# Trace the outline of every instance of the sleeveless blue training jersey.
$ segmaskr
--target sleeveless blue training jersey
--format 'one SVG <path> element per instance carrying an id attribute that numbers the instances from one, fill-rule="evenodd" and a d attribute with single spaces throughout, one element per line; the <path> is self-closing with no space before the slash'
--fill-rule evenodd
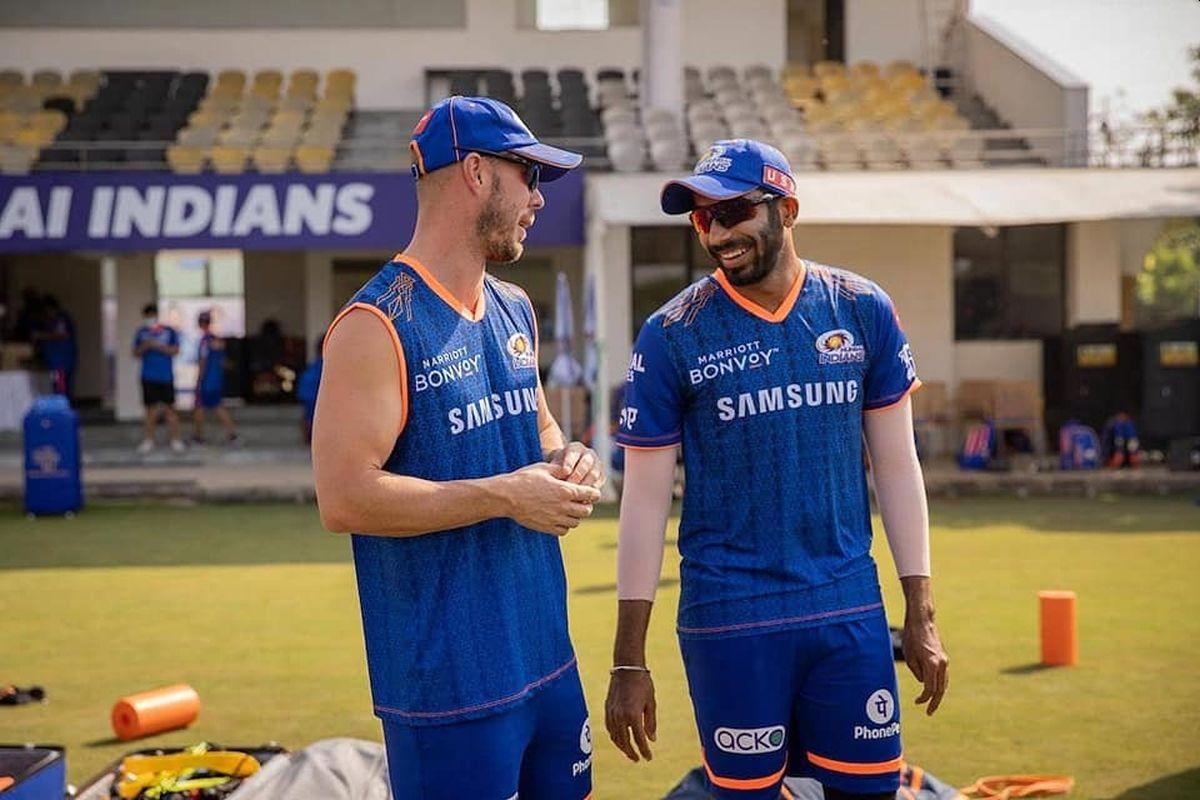
<path id="1" fill-rule="evenodd" d="M 565 578 L 559 543 L 554 537 L 527 529 L 508 519 L 494 519 L 463 528 L 406 538 L 355 534 L 352 539 L 375 712 L 388 721 L 411 724 L 438 724 L 479 717 L 513 707 L 575 663 L 567 628 Z M 381 317 L 396 335 L 405 412 L 402 431 L 384 468 L 390 472 L 437 481 L 479 478 L 508 472 L 543 460 L 538 431 L 536 325 L 531 303 L 521 289 L 486 275 L 479 315 L 472 315 L 417 262 L 399 256 L 375 275 L 352 299 L 347 308 L 366 308 Z"/>
<path id="2" fill-rule="evenodd" d="M 727 636 L 843 620 L 875 612 L 882 603 L 871 552 L 871 529 L 862 437 L 864 411 L 893 405 L 919 385 L 912 355 L 889 298 L 876 284 L 853 273 L 807 262 L 805 274 L 774 314 L 740 296 L 720 271 L 693 284 L 653 315 L 640 332 L 631 361 L 617 442 L 627 447 L 658 448 L 682 443 L 686 482 L 679 542 L 682 581 L 677 630 L 684 637 Z"/>

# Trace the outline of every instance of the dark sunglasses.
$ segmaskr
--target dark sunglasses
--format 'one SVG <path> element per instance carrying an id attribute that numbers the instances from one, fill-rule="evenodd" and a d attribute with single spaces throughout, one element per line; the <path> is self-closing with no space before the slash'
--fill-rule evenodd
<path id="1" fill-rule="evenodd" d="M 754 217 L 758 205 L 778 198 L 774 195 L 766 194 L 757 198 L 737 197 L 707 206 L 693 208 L 689 216 L 694 227 L 699 233 L 708 234 L 715 219 L 724 227 L 729 229 Z"/>
<path id="2" fill-rule="evenodd" d="M 524 179 L 527 186 L 531 192 L 538 189 L 540 182 L 540 172 L 541 164 L 533 161 L 503 152 L 489 151 L 476 149 L 468 150 L 463 149 L 462 152 L 471 152 L 517 164 L 523 168 Z"/>

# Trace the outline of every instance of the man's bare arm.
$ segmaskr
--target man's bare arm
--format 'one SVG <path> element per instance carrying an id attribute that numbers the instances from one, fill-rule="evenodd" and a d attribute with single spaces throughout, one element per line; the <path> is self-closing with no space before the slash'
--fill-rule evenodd
<path id="1" fill-rule="evenodd" d="M 331 531 L 396 536 L 412 536 L 461 527 L 495 517 L 510 517 L 535 530 L 562 535 L 588 515 L 599 492 L 589 487 L 572 485 L 553 477 L 551 465 L 537 464 L 511 473 L 478 479 L 440 482 L 393 474 L 383 469 L 401 431 L 403 408 L 399 359 L 385 320 L 366 311 L 356 310 L 346 315 L 327 336 L 323 374 L 318 396 L 313 433 L 313 460 L 318 502 L 324 526 Z"/>

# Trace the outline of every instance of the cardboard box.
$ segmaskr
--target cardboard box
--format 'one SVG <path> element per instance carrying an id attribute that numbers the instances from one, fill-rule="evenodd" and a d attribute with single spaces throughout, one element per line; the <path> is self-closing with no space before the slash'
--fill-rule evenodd
<path id="1" fill-rule="evenodd" d="M 955 404 L 960 418 L 964 420 L 992 418 L 1002 427 L 1007 423 L 1036 423 L 1042 419 L 1044 403 L 1037 384 L 1031 381 L 990 381 L 970 380 L 959 383 Z"/>
<path id="2" fill-rule="evenodd" d="M 21 342 L 13 342 L 0 345 L 0 370 L 18 370 L 28 368 L 33 361 L 34 351 L 32 344 Z"/>

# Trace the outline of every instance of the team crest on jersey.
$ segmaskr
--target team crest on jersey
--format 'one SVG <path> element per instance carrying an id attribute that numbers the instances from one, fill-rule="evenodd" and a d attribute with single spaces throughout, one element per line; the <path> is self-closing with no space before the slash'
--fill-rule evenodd
<path id="1" fill-rule="evenodd" d="M 412 321 L 412 293 L 415 281 L 408 274 L 400 273 L 385 291 L 377 298 L 376 305 L 385 311 L 389 318 L 395 321 L 402 313 L 407 321 Z"/>
<path id="2" fill-rule="evenodd" d="M 845 329 L 834 329 L 821 334 L 817 339 L 815 345 L 819 353 L 819 363 L 824 364 L 843 364 L 861 362 L 865 361 L 865 348 L 856 344 L 853 334 Z"/>
<path id="3" fill-rule="evenodd" d="M 513 361 L 514 369 L 536 368 L 537 364 L 536 355 L 529 337 L 524 332 L 518 332 L 511 335 L 507 342 L 506 348 Z"/>

